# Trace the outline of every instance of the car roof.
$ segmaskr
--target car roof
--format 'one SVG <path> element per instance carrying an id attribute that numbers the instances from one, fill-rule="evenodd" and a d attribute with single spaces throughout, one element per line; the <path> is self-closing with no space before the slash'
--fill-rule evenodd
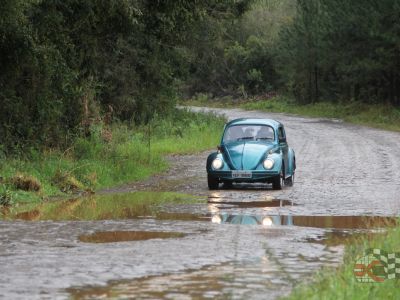
<path id="1" fill-rule="evenodd" d="M 236 119 L 232 120 L 226 124 L 227 128 L 228 126 L 241 125 L 264 125 L 271 126 L 275 128 L 280 127 L 278 126 L 282 125 L 281 123 L 277 121 L 272 119 L 256 118 L 239 118 L 241 119 Z"/>

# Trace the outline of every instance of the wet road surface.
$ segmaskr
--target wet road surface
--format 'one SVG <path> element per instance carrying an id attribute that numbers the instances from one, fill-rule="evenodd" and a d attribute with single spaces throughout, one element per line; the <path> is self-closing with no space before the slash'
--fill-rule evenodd
<path id="1" fill-rule="evenodd" d="M 393 219 L 377 218 L 362 221 L 358 216 L 398 216 L 400 208 L 400 134 L 346 124 L 336 121 L 236 110 L 212 109 L 218 113 L 225 113 L 229 119 L 240 117 L 273 117 L 285 125 L 289 145 L 295 149 L 298 168 L 294 186 L 275 192 L 267 185 L 236 185 L 231 189 L 209 192 L 206 185 L 205 160 L 209 151 L 195 155 L 170 157 L 172 167 L 169 172 L 155 176 L 146 181 L 104 191 L 104 194 L 141 190 L 176 191 L 204 196 L 208 203 L 164 205 L 158 214 L 146 214 L 111 220 L 106 218 L 92 221 L 41 221 L 36 212 L 27 214 L 25 219 L 39 219 L 35 221 L 0 221 L 0 297 L 7 299 L 45 299 L 142 298 L 190 299 L 195 298 L 235 298 L 272 299 L 287 294 L 299 282 L 306 281 L 323 266 L 334 266 L 341 262 L 344 241 L 354 233 L 365 233 L 366 226 L 380 227 L 393 223 Z"/>

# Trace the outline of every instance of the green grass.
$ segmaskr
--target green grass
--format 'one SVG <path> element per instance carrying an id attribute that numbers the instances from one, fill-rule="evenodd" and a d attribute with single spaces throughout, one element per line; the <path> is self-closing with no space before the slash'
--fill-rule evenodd
<path id="1" fill-rule="evenodd" d="M 400 131 L 400 109 L 390 105 L 380 104 L 367 104 L 351 101 L 344 103 L 320 102 L 315 104 L 301 105 L 289 100 L 288 98 L 282 97 L 276 97 L 271 99 L 253 102 L 248 102 L 241 105 L 242 108 L 250 110 L 260 110 L 274 112 L 298 114 L 299 115 L 314 117 L 335 118 L 341 119 L 347 122 L 388 130 Z"/>
<path id="2" fill-rule="evenodd" d="M 85 190 L 96 190 L 125 183 L 144 179 L 153 174 L 164 171 L 169 167 L 163 156 L 170 154 L 182 154 L 193 153 L 208 149 L 218 144 L 219 137 L 215 132 L 220 132 L 226 120 L 214 115 L 198 114 L 179 110 L 163 118 L 157 118 L 149 126 L 137 127 L 133 128 L 123 124 L 116 124 L 105 129 L 101 124 L 92 126 L 90 138 L 77 138 L 70 148 L 64 151 L 50 149 L 46 151 L 39 151 L 31 149 L 12 157 L 0 156 L 0 176 L 4 179 L 0 180 L 0 199 L 5 199 L 11 193 L 13 203 L 37 202 L 48 197 L 64 195 L 69 192 L 81 192 Z M 39 179 L 42 189 L 38 192 L 28 192 L 16 189 L 12 183 L 12 177 L 19 173 Z"/>
<path id="3" fill-rule="evenodd" d="M 357 259 L 365 255 L 365 250 L 369 248 L 378 248 L 386 251 L 390 253 L 396 252 L 400 252 L 400 228 L 398 227 L 393 229 L 389 229 L 388 233 L 384 235 L 378 235 L 368 239 L 365 238 L 354 244 L 346 246 L 346 250 L 343 264 L 337 270 L 325 269 L 321 271 L 316 275 L 311 283 L 309 281 L 306 283 L 297 287 L 289 296 L 283 299 L 308 299 L 333 299 L 331 300 L 344 299 L 400 299 L 400 283 L 398 279 L 387 279 L 382 283 L 358 283 L 353 273 L 353 269 Z"/>

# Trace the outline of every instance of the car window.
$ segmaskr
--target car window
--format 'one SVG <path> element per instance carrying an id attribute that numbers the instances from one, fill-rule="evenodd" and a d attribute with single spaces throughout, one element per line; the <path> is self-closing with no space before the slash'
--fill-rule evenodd
<path id="1" fill-rule="evenodd" d="M 233 125 L 226 129 L 223 140 L 224 144 L 225 143 L 244 140 L 274 140 L 274 131 L 272 127 L 264 125 Z"/>

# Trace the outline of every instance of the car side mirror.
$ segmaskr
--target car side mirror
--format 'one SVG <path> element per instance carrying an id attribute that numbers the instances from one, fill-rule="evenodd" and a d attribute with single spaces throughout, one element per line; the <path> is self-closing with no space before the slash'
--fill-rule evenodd
<path id="1" fill-rule="evenodd" d="M 222 148 L 219 144 L 217 147 L 218 152 L 221 153 L 222 153 Z"/>
<path id="2" fill-rule="evenodd" d="M 282 137 L 284 138 L 279 138 L 279 142 L 282 143 L 286 143 L 287 141 L 286 142 L 286 137 Z"/>

